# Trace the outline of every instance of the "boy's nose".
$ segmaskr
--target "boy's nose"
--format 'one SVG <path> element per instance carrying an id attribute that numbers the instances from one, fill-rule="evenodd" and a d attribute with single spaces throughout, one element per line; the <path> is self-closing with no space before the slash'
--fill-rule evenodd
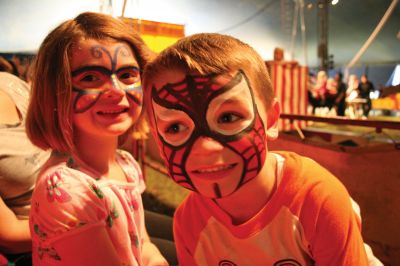
<path id="1" fill-rule="evenodd" d="M 224 146 L 218 141 L 212 138 L 208 137 L 200 136 L 194 143 L 192 147 L 192 153 L 198 155 L 204 155 L 211 154 L 216 152 L 220 152 L 223 150 Z"/>

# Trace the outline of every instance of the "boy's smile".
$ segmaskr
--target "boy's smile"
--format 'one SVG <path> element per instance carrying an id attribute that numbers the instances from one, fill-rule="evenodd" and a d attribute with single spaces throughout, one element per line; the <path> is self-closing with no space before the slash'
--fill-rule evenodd
<path id="1" fill-rule="evenodd" d="M 215 174 L 215 173 L 219 175 L 224 172 L 226 172 L 232 169 L 237 166 L 237 163 L 232 163 L 234 164 L 218 164 L 210 166 L 209 165 L 202 167 L 196 167 L 195 170 L 189 170 L 189 172 L 193 174 L 200 175 L 206 174 L 207 176 L 203 177 L 207 179 L 208 178 L 210 174 Z M 222 176 L 218 176 L 216 178 L 220 177 Z"/>
<path id="2" fill-rule="evenodd" d="M 219 198 L 229 195 L 258 174 L 265 160 L 266 152 L 265 143 L 266 137 L 262 121 L 258 114 L 250 86 L 243 71 L 228 74 L 202 76 L 194 75 L 188 75 L 184 78 L 177 81 L 175 76 L 182 76 L 182 71 L 173 71 L 176 75 L 165 75 L 152 89 L 152 107 L 159 141 L 172 178 L 181 185 L 211 198 Z"/>

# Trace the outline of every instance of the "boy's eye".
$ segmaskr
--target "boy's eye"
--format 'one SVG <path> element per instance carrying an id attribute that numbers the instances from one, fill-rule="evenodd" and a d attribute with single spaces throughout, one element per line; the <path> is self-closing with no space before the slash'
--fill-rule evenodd
<path id="1" fill-rule="evenodd" d="M 159 136 L 168 144 L 176 147 L 186 142 L 190 137 L 194 131 L 195 125 L 193 121 L 189 115 L 183 111 L 171 108 L 167 108 L 157 104 L 153 101 L 152 103 L 154 111 L 154 116 L 156 124 L 157 131 Z"/>
<path id="2" fill-rule="evenodd" d="M 190 128 L 190 126 L 184 123 L 178 122 L 172 122 L 170 123 L 165 125 L 164 129 L 161 131 L 161 135 L 164 139 L 165 141 L 174 146 L 178 146 L 185 142 L 190 136 L 192 131 Z"/>
<path id="3" fill-rule="evenodd" d="M 187 129 L 188 128 L 184 125 L 179 123 L 174 123 L 167 127 L 165 131 L 167 132 L 165 133 L 173 134 L 177 134 Z"/>
<path id="4" fill-rule="evenodd" d="M 224 113 L 218 118 L 217 122 L 221 124 L 228 123 L 232 123 L 237 121 L 244 117 L 241 116 L 233 113 Z"/>

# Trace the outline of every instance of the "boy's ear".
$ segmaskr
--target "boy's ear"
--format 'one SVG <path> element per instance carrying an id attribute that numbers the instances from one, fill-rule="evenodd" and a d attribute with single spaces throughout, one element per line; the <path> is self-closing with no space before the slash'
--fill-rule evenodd
<path id="1" fill-rule="evenodd" d="M 270 140 L 274 140 L 278 137 L 279 131 L 278 124 L 280 113 L 280 104 L 276 98 L 274 98 L 271 106 L 267 113 L 267 126 L 266 131 L 267 139 Z"/>

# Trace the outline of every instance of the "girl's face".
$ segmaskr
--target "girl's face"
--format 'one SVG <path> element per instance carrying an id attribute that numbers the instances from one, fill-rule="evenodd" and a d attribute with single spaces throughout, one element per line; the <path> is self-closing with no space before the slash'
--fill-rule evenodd
<path id="1" fill-rule="evenodd" d="M 125 42 L 100 41 L 92 39 L 86 39 L 78 42 L 73 48 L 71 58 L 71 70 L 73 94 L 72 99 L 73 108 L 72 110 L 74 129 L 81 133 L 86 133 L 93 136 L 97 135 L 102 136 L 119 136 L 128 130 L 137 119 L 141 113 L 143 96 L 140 79 L 140 72 L 139 65 L 130 47 Z"/>
<path id="2" fill-rule="evenodd" d="M 232 194 L 244 184 L 258 175 L 265 161 L 267 151 L 266 144 L 266 134 L 263 122 L 258 112 L 247 77 L 242 71 L 216 76 L 205 76 L 187 75 L 179 71 L 171 71 L 171 75 L 167 74 L 156 80 L 151 95 L 154 121 L 157 129 L 157 137 L 172 178 L 179 184 L 187 188 L 198 192 L 210 198 L 219 198 Z"/>

